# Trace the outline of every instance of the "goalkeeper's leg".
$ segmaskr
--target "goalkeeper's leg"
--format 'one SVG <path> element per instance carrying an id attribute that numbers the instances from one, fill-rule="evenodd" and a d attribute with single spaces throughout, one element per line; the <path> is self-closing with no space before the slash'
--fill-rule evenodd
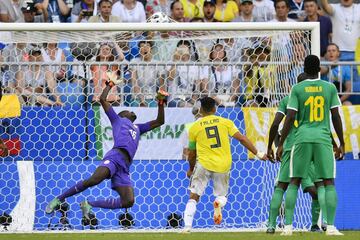
<path id="1" fill-rule="evenodd" d="M 103 181 L 104 180 L 110 177 L 110 171 L 109 167 L 99 166 L 92 175 L 89 179 L 84 180 L 77 183 L 73 186 L 57 197 L 52 200 L 46 207 L 46 213 L 50 214 L 51 213 L 58 208 L 65 199 L 69 197 L 79 193 L 85 190 L 90 187 L 97 185 Z"/>

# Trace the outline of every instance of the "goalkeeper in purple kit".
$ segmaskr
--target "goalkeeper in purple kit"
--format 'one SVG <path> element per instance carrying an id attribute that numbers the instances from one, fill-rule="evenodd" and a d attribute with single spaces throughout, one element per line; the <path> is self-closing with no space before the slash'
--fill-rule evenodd
<path id="1" fill-rule="evenodd" d="M 116 114 L 112 107 L 106 100 L 108 94 L 112 87 L 121 80 L 114 78 L 110 78 L 111 80 L 107 82 L 106 86 L 100 97 L 100 102 L 111 123 L 113 131 L 114 147 L 106 153 L 101 164 L 97 168 L 90 178 L 79 182 L 74 186 L 52 200 L 46 207 L 46 213 L 50 214 L 59 208 L 61 204 L 67 198 L 83 191 L 90 187 L 100 184 L 104 179 L 111 179 L 111 187 L 118 193 L 120 197 L 116 199 L 111 198 L 92 201 L 85 201 L 80 204 L 83 213 L 83 217 L 89 219 L 89 214 L 93 208 L 98 208 L 115 209 L 132 207 L 134 203 L 134 194 L 133 185 L 130 178 L 129 169 L 131 165 L 139 143 L 140 135 L 160 126 L 164 124 L 164 105 L 166 101 L 167 93 L 160 90 L 157 96 L 158 104 L 158 114 L 155 120 L 142 124 L 132 124 L 136 119 L 135 113 L 126 110 Z"/>

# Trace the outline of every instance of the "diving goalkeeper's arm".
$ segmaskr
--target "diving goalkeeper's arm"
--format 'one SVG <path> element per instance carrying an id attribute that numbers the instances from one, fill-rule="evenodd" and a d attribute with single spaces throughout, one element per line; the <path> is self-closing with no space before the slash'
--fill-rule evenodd
<path id="1" fill-rule="evenodd" d="M 158 102 L 158 114 L 156 119 L 152 121 L 150 121 L 150 128 L 151 130 L 160 126 L 164 124 L 165 120 L 164 107 L 165 104 L 166 106 L 167 98 L 169 95 L 168 93 L 162 90 L 159 90 L 157 94 L 156 98 Z"/>

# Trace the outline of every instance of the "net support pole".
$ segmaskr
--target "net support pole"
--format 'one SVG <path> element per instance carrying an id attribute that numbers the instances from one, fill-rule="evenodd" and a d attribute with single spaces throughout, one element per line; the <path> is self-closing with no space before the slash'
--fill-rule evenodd
<path id="1" fill-rule="evenodd" d="M 54 31 L 52 32 L 61 31 L 242 31 L 240 30 L 249 31 L 267 30 L 271 31 L 278 30 L 287 30 L 291 31 L 296 30 L 310 30 L 319 29 L 319 23 L 315 22 L 282 22 L 274 24 L 273 22 L 258 22 L 244 23 L 239 23 L 145 23 L 109 23 L 105 24 L 101 23 L 71 23 L 66 24 L 62 23 L 29 23 L 23 24 L 15 23 L 2 23 L 0 27 L 0 31 Z"/>
<path id="2" fill-rule="evenodd" d="M 317 22 L 315 22 L 315 23 L 312 30 L 311 28 L 311 54 L 318 56 L 319 58 L 321 57 L 320 54 L 321 54 L 320 51 L 320 24 Z"/>

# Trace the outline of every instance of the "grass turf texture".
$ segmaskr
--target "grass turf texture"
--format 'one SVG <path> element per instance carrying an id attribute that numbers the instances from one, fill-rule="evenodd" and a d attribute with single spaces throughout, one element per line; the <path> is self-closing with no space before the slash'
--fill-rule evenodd
<path id="1" fill-rule="evenodd" d="M 0 240 L 20 240 L 24 239 L 31 240 L 76 240 L 80 239 L 89 240 L 113 240 L 117 239 L 132 240 L 157 240 L 161 239 L 172 240 L 210 240 L 214 239 L 225 240 L 265 240 L 269 239 L 276 240 L 274 239 L 309 240 L 320 240 L 324 239 L 329 240 L 335 239 L 350 240 L 360 239 L 360 231 L 342 231 L 346 236 L 327 236 L 322 233 L 296 232 L 290 237 L 283 237 L 278 233 L 270 235 L 263 233 L 251 233 L 247 232 L 233 233 L 207 233 L 201 232 L 188 234 L 170 233 L 97 233 L 77 233 L 73 234 L 67 233 L 45 234 L 47 233 L 35 234 L 0 234 Z"/>

